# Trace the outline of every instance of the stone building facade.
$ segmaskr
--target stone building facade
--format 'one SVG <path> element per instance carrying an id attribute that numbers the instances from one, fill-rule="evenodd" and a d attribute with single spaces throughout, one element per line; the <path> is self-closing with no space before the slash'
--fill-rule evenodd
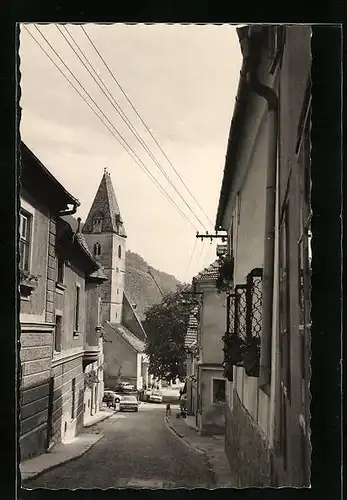
<path id="1" fill-rule="evenodd" d="M 21 186 L 20 201 L 21 205 L 18 224 L 19 228 L 19 259 L 20 317 L 21 334 L 19 339 L 20 347 L 21 379 L 20 408 L 20 443 L 22 460 L 44 452 L 48 448 L 50 439 L 48 426 L 50 397 L 52 396 L 51 385 L 54 324 L 54 300 L 56 277 L 55 245 L 56 223 L 61 214 L 75 210 L 80 203 L 64 189 L 23 142 L 21 148 Z"/>
<path id="2" fill-rule="evenodd" d="M 98 313 L 97 309 L 100 301 L 99 287 L 107 278 L 103 275 L 99 265 L 91 254 L 78 228 L 79 222 L 71 216 L 80 204 L 52 175 L 30 150 L 22 143 L 21 148 L 21 207 L 19 217 L 19 261 L 20 315 L 21 332 L 20 339 L 21 383 L 20 402 L 20 438 L 21 460 L 43 453 L 56 443 L 70 441 L 81 429 L 84 421 L 85 373 L 86 366 L 92 361 L 101 366 L 102 354 L 102 344 L 100 340 Z M 94 384 L 99 386 L 99 381 L 95 379 Z M 88 315 L 85 309 L 88 304 Z"/>

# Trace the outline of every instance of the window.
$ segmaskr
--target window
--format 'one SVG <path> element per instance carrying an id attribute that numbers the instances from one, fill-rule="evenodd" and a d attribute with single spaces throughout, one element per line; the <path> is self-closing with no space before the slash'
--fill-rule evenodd
<path id="1" fill-rule="evenodd" d="M 71 382 L 71 419 L 72 421 L 75 417 L 75 407 L 76 393 L 75 388 L 76 390 L 76 380 L 74 377 Z"/>
<path id="2" fill-rule="evenodd" d="M 117 295 L 119 295 L 119 289 L 117 289 Z"/>
<path id="3" fill-rule="evenodd" d="M 75 293 L 75 314 L 74 323 L 75 332 L 78 332 L 79 330 L 79 326 L 80 306 L 80 287 L 77 283 Z"/>
<path id="4" fill-rule="evenodd" d="M 97 310 L 97 326 L 101 326 L 101 297 L 98 297 Z"/>
<path id="5" fill-rule="evenodd" d="M 21 270 L 29 271 L 30 248 L 31 230 L 31 224 L 32 216 L 25 211 L 21 210 L 20 215 L 19 225 L 20 239 L 19 246 L 20 258 L 20 262 L 19 266 Z"/>
<path id="6" fill-rule="evenodd" d="M 121 245 L 119 245 L 118 248 L 118 258 L 121 258 L 122 254 Z"/>
<path id="7" fill-rule="evenodd" d="M 64 260 L 60 257 L 58 255 L 57 260 L 57 281 L 59 284 L 63 284 L 64 282 Z"/>
<path id="8" fill-rule="evenodd" d="M 212 379 L 212 403 L 224 403 L 225 401 L 225 380 L 223 379 Z"/>
<path id="9" fill-rule="evenodd" d="M 55 322 L 54 341 L 54 351 L 59 352 L 61 351 L 62 335 L 62 316 L 60 315 L 56 315 L 55 318 Z"/>
<path id="10" fill-rule="evenodd" d="M 93 250 L 94 256 L 100 256 L 101 252 L 101 246 L 97 241 L 94 245 Z"/>
<path id="11" fill-rule="evenodd" d="M 247 325 L 246 321 L 247 311 L 247 300 L 246 302 L 247 286 L 245 285 L 237 285 L 235 288 L 234 311 L 234 330 L 235 334 L 246 340 L 247 334 Z"/>
<path id="12" fill-rule="evenodd" d="M 93 232 L 98 233 L 100 233 L 102 230 L 102 220 L 103 220 L 101 216 L 99 215 L 94 218 L 92 223 L 93 225 Z"/>

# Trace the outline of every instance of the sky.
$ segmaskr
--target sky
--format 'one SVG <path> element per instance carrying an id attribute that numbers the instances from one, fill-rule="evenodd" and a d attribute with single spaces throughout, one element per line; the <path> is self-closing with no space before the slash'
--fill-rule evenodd
<path id="1" fill-rule="evenodd" d="M 228 138 L 242 59 L 235 25 L 129 25 L 117 24 L 109 25 L 87 24 L 84 29 L 109 67 L 109 72 L 79 25 L 60 25 L 38 25 L 40 32 L 30 23 L 21 28 L 19 53 L 21 78 L 21 138 L 47 168 L 81 204 L 76 215 L 85 220 L 106 166 L 110 173 L 127 234 L 127 248 L 139 254 L 152 266 L 173 275 L 181 281 L 187 281 L 216 259 L 215 244 L 196 239 L 196 232 L 214 231 Z M 88 67 L 88 60 L 110 93 L 102 92 L 65 39 L 74 47 L 73 38 L 81 50 L 80 56 Z M 92 111 L 34 40 L 33 35 L 90 104 Z M 140 135 L 156 162 L 150 156 L 120 116 Z M 135 112 L 134 107 L 172 164 L 167 160 Z M 163 195 L 146 172 L 145 167 L 168 194 Z M 129 152 L 129 146 L 138 157 L 137 164 Z M 180 178 L 185 182 L 195 199 L 189 193 Z M 181 213 L 173 205 L 168 195 L 178 207 Z M 108 125 L 107 129 L 98 116 Z"/>

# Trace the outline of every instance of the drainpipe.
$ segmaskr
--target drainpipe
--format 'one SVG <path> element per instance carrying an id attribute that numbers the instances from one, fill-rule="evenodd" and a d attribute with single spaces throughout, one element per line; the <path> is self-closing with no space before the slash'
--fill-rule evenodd
<path id="1" fill-rule="evenodd" d="M 275 211 L 277 152 L 278 108 L 278 98 L 276 92 L 271 88 L 261 83 L 258 79 L 257 70 L 260 66 L 264 36 L 264 27 L 255 27 L 260 29 L 255 30 L 251 28 L 252 34 L 248 41 L 248 65 L 246 65 L 246 71 L 245 78 L 249 85 L 250 91 L 266 99 L 268 108 L 268 143 L 265 216 L 265 230 L 263 276 L 263 286 L 262 325 L 263 332 L 267 332 L 267 335 L 263 335 L 260 362 L 260 378 L 259 383 L 262 388 L 268 388 L 270 381 L 271 351 L 274 281 L 274 254 L 275 232 Z M 267 34 L 267 28 L 265 28 L 265 34 Z M 240 40 L 240 44 L 244 40 Z"/>

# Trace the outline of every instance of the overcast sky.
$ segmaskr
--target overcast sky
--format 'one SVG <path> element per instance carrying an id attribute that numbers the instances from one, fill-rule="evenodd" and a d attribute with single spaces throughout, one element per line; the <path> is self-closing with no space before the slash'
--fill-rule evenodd
<path id="1" fill-rule="evenodd" d="M 127 248 L 140 254 L 150 265 L 186 281 L 215 259 L 215 245 L 195 239 L 196 230 L 205 231 L 113 108 L 67 43 L 55 25 L 44 25 L 40 30 L 119 132 L 192 223 L 191 224 L 177 211 L 98 119 L 22 26 L 20 42 L 21 98 L 22 115 L 21 126 L 22 139 L 42 162 L 81 203 L 78 214 L 84 221 L 88 212 L 103 174 L 104 166 L 110 172 L 128 237 Z M 219 197 L 228 136 L 234 105 L 241 65 L 241 54 L 235 27 L 228 25 L 217 26 L 147 25 L 90 25 L 84 27 L 116 78 L 181 177 L 187 185 L 214 225 Z M 192 199 L 108 72 L 79 26 L 66 26 L 100 76 L 121 108 L 187 203 L 209 230 L 213 229 Z M 74 83 L 78 85 L 33 25 L 25 25 Z M 188 267 L 195 242 L 195 251 Z M 72 44 L 65 30 L 60 28 Z"/>

